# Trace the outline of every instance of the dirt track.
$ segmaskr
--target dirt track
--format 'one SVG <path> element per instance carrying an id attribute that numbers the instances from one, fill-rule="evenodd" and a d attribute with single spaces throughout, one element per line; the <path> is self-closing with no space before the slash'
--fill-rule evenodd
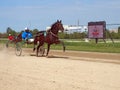
<path id="1" fill-rule="evenodd" d="M 120 56 L 119 54 L 97 53 L 79 52 L 67 51 L 64 53 L 60 50 L 61 51 L 50 51 L 49 57 L 42 57 L 30 56 L 32 52 L 29 50 L 23 49 L 22 57 L 21 55 L 20 57 L 14 55 L 14 49 L 6 49 L 2 47 L 1 49 L 0 47 L 0 90 L 120 90 Z"/>

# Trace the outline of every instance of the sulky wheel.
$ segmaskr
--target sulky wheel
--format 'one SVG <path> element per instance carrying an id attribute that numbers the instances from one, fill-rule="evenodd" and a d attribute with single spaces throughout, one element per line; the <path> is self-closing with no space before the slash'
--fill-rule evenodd
<path id="1" fill-rule="evenodd" d="M 39 48 L 37 56 L 43 56 L 45 52 L 45 50 L 44 46 L 40 46 L 40 48 Z"/>
<path id="2" fill-rule="evenodd" d="M 22 48 L 21 47 L 17 42 L 15 48 L 15 53 L 17 56 L 21 56 L 22 52 Z"/>

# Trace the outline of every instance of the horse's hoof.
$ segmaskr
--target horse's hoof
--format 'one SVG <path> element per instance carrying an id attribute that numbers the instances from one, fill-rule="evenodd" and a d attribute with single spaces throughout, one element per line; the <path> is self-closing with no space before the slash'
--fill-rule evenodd
<path id="1" fill-rule="evenodd" d="M 33 50 L 34 53 L 35 49 L 35 47 Z"/>

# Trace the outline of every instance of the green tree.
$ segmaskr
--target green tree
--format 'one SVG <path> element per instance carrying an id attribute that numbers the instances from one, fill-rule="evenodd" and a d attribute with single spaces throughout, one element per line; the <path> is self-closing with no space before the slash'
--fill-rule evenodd
<path id="1" fill-rule="evenodd" d="M 12 32 L 12 30 L 9 26 L 6 30 L 7 35 L 8 34 Z"/>
<path id="2" fill-rule="evenodd" d="M 120 25 L 118 28 L 118 33 L 120 33 Z"/>
<path id="3" fill-rule="evenodd" d="M 60 39 L 65 39 L 65 34 L 61 32 L 60 31 L 58 35 Z"/>
<path id="4" fill-rule="evenodd" d="M 12 29 L 9 27 L 6 29 L 6 33 L 9 34 L 16 35 L 16 31 Z"/>
<path id="5" fill-rule="evenodd" d="M 33 29 L 32 32 L 33 35 L 36 35 L 37 31 L 38 32 L 40 31 L 37 29 Z"/>

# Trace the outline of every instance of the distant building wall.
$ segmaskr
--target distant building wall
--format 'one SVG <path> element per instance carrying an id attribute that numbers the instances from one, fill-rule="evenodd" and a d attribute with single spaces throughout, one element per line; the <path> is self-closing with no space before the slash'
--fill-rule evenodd
<path id="1" fill-rule="evenodd" d="M 68 34 L 72 33 L 77 32 L 79 33 L 88 31 L 88 27 L 86 26 L 82 26 L 78 25 L 80 26 L 76 25 L 63 25 L 64 29 L 64 32 Z M 50 29 L 52 27 L 46 27 L 46 30 Z"/>
<path id="2" fill-rule="evenodd" d="M 112 29 L 108 31 L 118 33 L 118 30 L 116 29 Z"/>

